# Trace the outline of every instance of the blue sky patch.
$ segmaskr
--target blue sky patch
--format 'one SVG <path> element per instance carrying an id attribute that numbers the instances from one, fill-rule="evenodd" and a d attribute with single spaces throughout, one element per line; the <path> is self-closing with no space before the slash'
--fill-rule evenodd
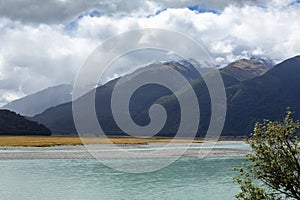
<path id="1" fill-rule="evenodd" d="M 293 2 L 289 4 L 289 6 L 293 6 L 295 4 L 299 4 L 300 2 L 300 0 L 297 0 L 293 1 Z"/>
<path id="2" fill-rule="evenodd" d="M 65 25 L 64 30 L 66 33 L 71 34 L 72 34 L 72 32 L 76 31 L 78 26 L 78 21 L 80 21 L 83 17 L 87 16 L 92 17 L 99 17 L 101 16 L 101 12 L 97 10 L 92 10 L 86 13 L 80 14 L 78 17 L 67 24 Z"/>
<path id="3" fill-rule="evenodd" d="M 158 10 L 155 14 L 148 15 L 147 18 L 153 17 L 160 14 L 161 13 L 167 10 L 165 7 L 164 9 L 162 9 Z"/>
<path id="4" fill-rule="evenodd" d="M 92 10 L 89 14 L 90 17 L 100 17 L 101 16 L 101 12 L 97 10 Z"/>
<path id="5" fill-rule="evenodd" d="M 216 14 L 220 14 L 221 13 L 217 10 L 206 8 L 202 6 L 198 5 L 195 5 L 191 6 L 186 7 L 192 11 L 194 11 L 198 13 L 207 13 L 207 12 Z"/>

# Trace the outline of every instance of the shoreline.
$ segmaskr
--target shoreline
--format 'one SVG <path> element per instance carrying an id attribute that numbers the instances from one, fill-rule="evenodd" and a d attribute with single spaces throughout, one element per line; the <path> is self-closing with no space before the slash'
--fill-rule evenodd
<path id="1" fill-rule="evenodd" d="M 195 158 L 208 157 L 232 158 L 237 157 L 243 157 L 250 153 L 250 149 L 246 143 L 241 141 L 218 141 L 213 148 L 213 142 L 196 143 L 192 143 L 191 146 L 187 146 L 187 143 L 181 142 L 172 143 L 172 146 L 164 147 L 168 143 L 156 142 L 144 144 L 116 144 L 121 150 L 125 150 L 130 152 L 134 152 L 134 155 L 129 155 L 125 156 L 121 154 L 114 148 L 107 144 L 90 144 L 85 146 L 81 145 L 66 145 L 42 147 L 6 146 L 0 146 L 0 160 L 20 160 L 43 159 L 94 159 L 93 155 L 88 151 L 86 147 L 100 159 L 123 159 L 130 158 L 128 159 L 141 158 L 164 158 L 177 157 L 181 155 L 183 149 L 187 149 L 181 157 L 191 157 Z M 152 155 L 150 151 L 156 151 L 160 149 L 160 154 Z"/>
<path id="2" fill-rule="evenodd" d="M 40 147 L 63 146 L 69 146 L 91 144 L 129 144 L 127 145 L 133 144 L 133 145 L 137 144 L 160 143 L 178 142 L 179 143 L 202 143 L 204 139 L 190 139 L 182 138 L 178 139 L 158 137 L 152 138 L 144 138 L 122 137 L 110 137 L 106 138 L 102 137 L 89 137 L 67 136 L 0 136 L 0 147 L 6 146 L 23 147 Z"/>
<path id="3" fill-rule="evenodd" d="M 91 144 L 129 144 L 127 145 L 133 144 L 133 145 L 137 144 L 160 143 L 168 143 L 172 142 L 183 143 L 202 143 L 205 141 L 209 141 L 213 142 L 220 141 L 233 141 L 231 142 L 238 141 L 245 141 L 245 138 L 241 137 L 221 137 L 217 139 L 213 138 L 196 138 L 192 139 L 186 138 L 176 138 L 176 139 L 165 137 L 142 138 L 126 137 L 115 136 L 106 138 L 102 137 L 89 137 L 67 136 L 0 136 L 0 147 L 6 146 L 25 147 L 40 147 L 63 146 L 67 146 Z"/>

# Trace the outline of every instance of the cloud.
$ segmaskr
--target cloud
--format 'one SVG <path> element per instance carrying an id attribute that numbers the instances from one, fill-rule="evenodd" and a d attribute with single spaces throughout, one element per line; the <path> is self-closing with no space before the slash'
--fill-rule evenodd
<path id="1" fill-rule="evenodd" d="M 24 25 L 20 23 L 7 20 L 3 21 L 1 19 L 2 31 L 0 28 L 0 39 L 1 43 L 0 52 L 0 87 L 1 97 L 6 96 L 5 99 L 10 100 L 21 95 L 25 95 L 42 89 L 54 85 L 62 83 L 71 83 L 73 80 L 80 65 L 91 51 L 98 44 L 84 38 L 72 38 L 62 32 L 61 26 L 51 27 L 47 25 L 42 25 L 35 27 Z"/>
<path id="2" fill-rule="evenodd" d="M 300 53 L 300 47 L 296 41 L 299 41 L 300 21 L 296 19 L 300 18 L 300 8 L 299 4 L 291 6 L 288 4 L 279 3 L 274 6 L 265 7 L 257 6 L 227 6 L 221 13 L 207 12 L 202 13 L 187 8 L 173 9 L 167 9 L 154 16 L 137 18 L 133 17 L 111 18 L 104 16 L 97 18 L 93 18 L 89 16 L 83 17 L 78 23 L 76 37 L 87 37 L 102 40 L 109 36 L 133 29 L 140 28 L 151 27 L 164 28 L 179 31 L 199 41 L 203 41 L 205 46 L 214 57 L 222 57 L 233 58 L 226 61 L 230 62 L 232 59 L 236 59 L 241 55 L 251 55 L 266 56 L 278 61 Z"/>
<path id="3" fill-rule="evenodd" d="M 258 0 L 229 0 L 225 1 L 215 0 L 203 0 L 200 2 L 197 0 L 184 0 L 186 1 L 178 0 L 132 0 L 128 1 L 118 0 L 94 0 L 90 1 L 82 0 L 29 0 L 2 0 L 0 7 L 0 17 L 5 17 L 14 20 L 21 21 L 27 23 L 36 23 L 55 24 L 64 23 L 71 20 L 75 16 L 94 10 L 100 11 L 103 15 L 108 16 L 124 17 L 129 15 L 136 16 L 155 14 L 159 9 L 168 8 L 181 8 L 183 7 L 201 5 L 201 7 L 210 9 L 221 10 L 230 4 L 241 5 L 258 3 Z"/>
<path id="4" fill-rule="evenodd" d="M 202 1 L 201 6 L 192 0 L 186 1 L 127 1 L 122 3 L 118 0 L 110 1 L 76 1 L 64 0 L 42 1 L 17 0 L 15 1 L 3 0 L 0 11 L 0 39 L 1 43 L 0 52 L 0 105 L 18 97 L 32 93 L 52 85 L 64 83 L 72 83 L 79 68 L 95 47 L 108 38 L 117 34 L 137 28 L 165 28 L 181 32 L 201 43 L 209 51 L 216 63 L 222 65 L 240 58 L 253 55 L 272 58 L 277 62 L 300 53 L 300 20 L 300 5 L 294 1 L 286 1 L 278 0 L 273 4 L 266 1 L 245 1 L 248 3 L 241 3 L 241 1 L 211 1 Z M 116 76 L 125 73 L 127 66 L 141 62 L 135 62 L 133 56 L 123 59 L 124 66 L 110 74 Z M 141 61 L 150 62 L 145 53 L 135 56 Z M 173 46 L 176 50 L 176 40 Z"/>

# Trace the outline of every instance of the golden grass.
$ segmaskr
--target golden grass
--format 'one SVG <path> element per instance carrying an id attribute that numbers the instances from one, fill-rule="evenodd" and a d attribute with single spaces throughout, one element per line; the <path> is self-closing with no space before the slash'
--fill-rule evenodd
<path id="1" fill-rule="evenodd" d="M 63 137 L 53 136 L 0 136 L 0 146 L 24 146 L 41 147 L 45 147 L 63 145 L 83 145 L 82 139 L 85 144 L 106 144 L 110 143 L 119 144 L 145 144 L 155 142 L 161 142 L 168 143 L 173 140 L 169 138 L 144 138 L 146 139 L 141 138 L 119 137 L 115 137 L 109 138 L 109 142 L 106 138 L 87 137 L 83 138 L 75 137 L 67 137 L 61 136 Z M 189 142 L 200 143 L 204 141 L 198 139 L 194 140 L 184 139 L 174 139 L 175 142 L 183 142 L 181 143 Z"/>

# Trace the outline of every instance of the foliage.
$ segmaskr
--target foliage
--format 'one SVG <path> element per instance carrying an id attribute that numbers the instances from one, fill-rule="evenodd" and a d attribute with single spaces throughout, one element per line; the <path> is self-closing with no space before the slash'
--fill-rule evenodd
<path id="1" fill-rule="evenodd" d="M 51 135 L 51 131 L 48 128 L 41 124 L 36 123 L 38 122 L 31 121 L 20 115 L 15 113 L 8 110 L 0 110 L 0 135 L 23 136 L 28 135 Z"/>
<path id="2" fill-rule="evenodd" d="M 289 109 L 283 123 L 269 121 L 265 119 L 264 123 L 258 123 L 255 125 L 254 132 L 249 139 L 249 143 L 252 149 L 252 153 L 247 156 L 248 165 L 245 165 L 241 168 L 236 169 L 241 174 L 234 179 L 240 186 L 242 191 L 236 195 L 237 199 L 245 200 L 262 199 L 268 200 L 293 199 L 300 200 L 300 152 L 299 139 L 296 135 L 297 131 L 300 127 L 300 123 L 297 121 L 295 122 L 292 117 L 292 113 Z"/>

